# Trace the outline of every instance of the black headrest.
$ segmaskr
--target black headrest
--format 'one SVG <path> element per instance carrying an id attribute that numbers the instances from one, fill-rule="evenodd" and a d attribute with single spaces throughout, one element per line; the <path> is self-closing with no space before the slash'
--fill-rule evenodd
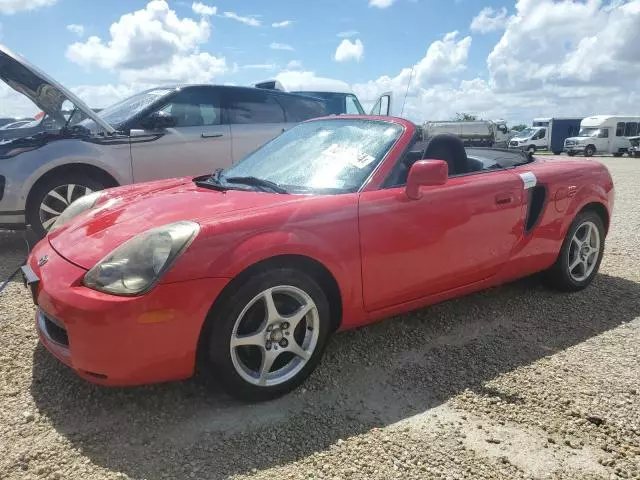
<path id="1" fill-rule="evenodd" d="M 468 172 L 468 161 L 466 151 L 463 143 L 456 135 L 448 133 L 443 133 L 434 136 L 429 139 L 423 157 L 425 159 L 432 159 L 443 160 L 448 163 L 449 175 L 461 174 Z"/>

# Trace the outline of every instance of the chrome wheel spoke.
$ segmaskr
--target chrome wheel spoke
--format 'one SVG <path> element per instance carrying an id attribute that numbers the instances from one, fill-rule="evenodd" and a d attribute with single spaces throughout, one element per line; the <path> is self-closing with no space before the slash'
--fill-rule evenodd
<path id="1" fill-rule="evenodd" d="M 59 194 L 56 190 L 53 190 L 46 195 L 54 198 L 62 202 L 66 205 L 70 204 L 69 203 L 66 198 Z"/>
<path id="2" fill-rule="evenodd" d="M 305 362 L 309 360 L 310 356 L 311 356 L 310 353 L 305 350 L 300 346 L 295 341 L 292 341 L 288 350 L 289 351 L 298 357 L 304 360 Z"/>
<path id="3" fill-rule="evenodd" d="M 266 383 L 267 378 L 276 359 L 278 355 L 277 353 L 273 353 L 265 350 L 263 353 L 262 363 L 260 368 L 259 379 L 259 384 L 263 387 Z"/>
<path id="4" fill-rule="evenodd" d="M 75 184 L 71 184 L 67 185 L 67 193 L 66 191 L 67 204 L 71 204 L 72 203 L 74 188 L 75 190 Z"/>
<path id="5" fill-rule="evenodd" d="M 53 216 L 42 224 L 44 229 L 48 231 L 52 226 L 58 218 L 58 216 Z"/>
<path id="6" fill-rule="evenodd" d="M 576 254 L 575 258 L 574 259 L 569 266 L 569 271 L 572 272 L 581 262 L 581 260 L 579 254 Z"/>
<path id="7" fill-rule="evenodd" d="M 265 333 L 261 331 L 254 334 L 241 336 L 233 335 L 231 342 L 231 347 L 250 346 L 254 345 L 263 347 L 265 343 Z"/>
<path id="8" fill-rule="evenodd" d="M 283 317 L 283 319 L 290 324 L 291 331 L 294 331 L 299 323 L 313 310 L 316 308 L 312 303 L 304 305 L 297 311 L 293 314 L 289 316 Z"/>
<path id="9" fill-rule="evenodd" d="M 568 254 L 568 271 L 569 275 L 574 281 L 581 282 L 589 278 L 593 273 L 596 267 L 600 252 L 600 232 L 595 224 L 591 221 L 587 221 L 581 225 L 575 232 L 571 240 L 571 244 Z"/>
<path id="10" fill-rule="evenodd" d="M 266 319 L 268 324 L 269 324 L 277 320 L 280 316 L 275 305 L 273 297 L 273 289 L 269 289 L 264 292 L 262 297 L 264 301 L 265 305 L 266 313 Z"/>
<path id="11" fill-rule="evenodd" d="M 55 210 L 51 207 L 43 203 L 40 207 L 40 210 L 48 213 L 57 217 L 57 216 L 61 215 L 62 212 Z"/>

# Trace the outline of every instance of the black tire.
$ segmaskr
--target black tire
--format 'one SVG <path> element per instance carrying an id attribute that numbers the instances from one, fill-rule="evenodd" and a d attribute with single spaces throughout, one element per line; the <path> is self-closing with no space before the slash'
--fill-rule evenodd
<path id="1" fill-rule="evenodd" d="M 621 152 L 620 152 L 613 153 L 613 156 L 616 157 L 622 157 L 623 155 L 623 153 Z"/>
<path id="2" fill-rule="evenodd" d="M 595 211 L 587 210 L 578 214 L 572 223 L 564 240 L 557 259 L 553 266 L 545 272 L 545 279 L 548 286 L 561 291 L 575 292 L 586 288 L 592 281 L 598 271 L 603 257 L 603 253 L 605 245 L 605 229 L 602 218 Z M 573 236 L 586 222 L 590 222 L 595 225 L 598 231 L 600 242 L 598 254 L 595 265 L 591 273 L 583 281 L 576 281 L 569 272 L 569 250 L 571 246 Z"/>
<path id="3" fill-rule="evenodd" d="M 561 155 L 562 153 L 562 151 L 553 151 L 552 153 L 555 155 Z"/>
<path id="4" fill-rule="evenodd" d="M 48 193 L 59 187 L 72 184 L 95 191 L 103 190 L 108 187 L 104 183 L 83 173 L 77 173 L 72 172 L 64 174 L 56 175 L 39 184 L 30 192 L 29 199 L 26 209 L 26 218 L 27 222 L 31 227 L 35 235 L 42 239 L 46 234 L 47 230 L 43 224 L 40 214 L 40 206 Z M 72 202 L 83 195 L 80 187 L 77 194 L 72 198 Z"/>
<path id="5" fill-rule="evenodd" d="M 526 150 L 527 150 L 528 153 L 535 154 L 537 149 L 535 145 L 529 145 Z"/>
<path id="6" fill-rule="evenodd" d="M 595 147 L 592 145 L 588 145 L 585 149 L 584 154 L 586 157 L 590 157 L 594 155 L 596 151 Z"/>
<path id="7" fill-rule="evenodd" d="M 575 152 L 571 151 L 569 151 L 568 150 L 567 155 L 573 157 L 571 156 L 575 156 Z"/>
<path id="8" fill-rule="evenodd" d="M 268 270 L 255 274 L 227 292 L 213 308 L 207 320 L 207 324 L 203 330 L 201 342 L 202 351 L 199 368 L 204 375 L 212 380 L 218 380 L 229 394 L 239 399 L 247 401 L 263 401 L 281 396 L 297 388 L 315 369 L 320 361 L 328 340 L 332 331 L 329 304 L 325 292 L 313 278 L 302 271 L 288 267 L 281 267 Z M 246 306 L 258 295 L 268 289 L 279 286 L 292 286 L 305 292 L 313 301 L 317 307 L 319 331 L 315 348 L 301 370 L 291 378 L 277 385 L 265 386 L 256 385 L 244 379 L 237 371 L 231 353 L 231 341 L 236 321 Z M 295 340 L 296 332 L 292 332 L 290 339 Z"/>

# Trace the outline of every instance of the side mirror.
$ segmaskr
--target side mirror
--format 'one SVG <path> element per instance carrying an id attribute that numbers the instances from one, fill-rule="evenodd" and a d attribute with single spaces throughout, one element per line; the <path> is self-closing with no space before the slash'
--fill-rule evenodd
<path id="1" fill-rule="evenodd" d="M 420 186 L 427 186 L 442 185 L 446 183 L 448 176 L 448 165 L 445 161 L 439 160 L 421 160 L 414 163 L 410 169 L 408 176 L 405 192 L 408 198 L 414 200 L 421 198 Z"/>
<path id="2" fill-rule="evenodd" d="M 146 130 L 158 130 L 167 128 L 171 128 L 176 126 L 176 119 L 169 114 L 165 112 L 161 111 L 156 111 L 149 115 L 141 121 L 141 126 Z"/>

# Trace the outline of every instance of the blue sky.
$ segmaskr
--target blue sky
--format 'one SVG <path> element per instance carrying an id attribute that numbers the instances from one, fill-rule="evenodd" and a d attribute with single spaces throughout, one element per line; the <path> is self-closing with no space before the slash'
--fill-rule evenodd
<path id="1" fill-rule="evenodd" d="M 640 0 L 338 0 L 304 1 L 283 0 L 259 1 L 205 0 L 201 2 L 152 0 L 0 0 L 0 43 L 21 54 L 68 87 L 72 88 L 95 107 L 102 107 L 151 84 L 188 81 L 243 84 L 270 77 L 356 91 L 364 104 L 371 104 L 382 91 L 392 89 L 398 106 L 412 77 L 405 113 L 414 120 L 447 118 L 459 111 L 468 111 L 487 118 L 506 118 L 513 121 L 530 121 L 533 116 L 620 113 L 638 99 Z M 7 100 L 0 110 L 17 105 Z"/>

